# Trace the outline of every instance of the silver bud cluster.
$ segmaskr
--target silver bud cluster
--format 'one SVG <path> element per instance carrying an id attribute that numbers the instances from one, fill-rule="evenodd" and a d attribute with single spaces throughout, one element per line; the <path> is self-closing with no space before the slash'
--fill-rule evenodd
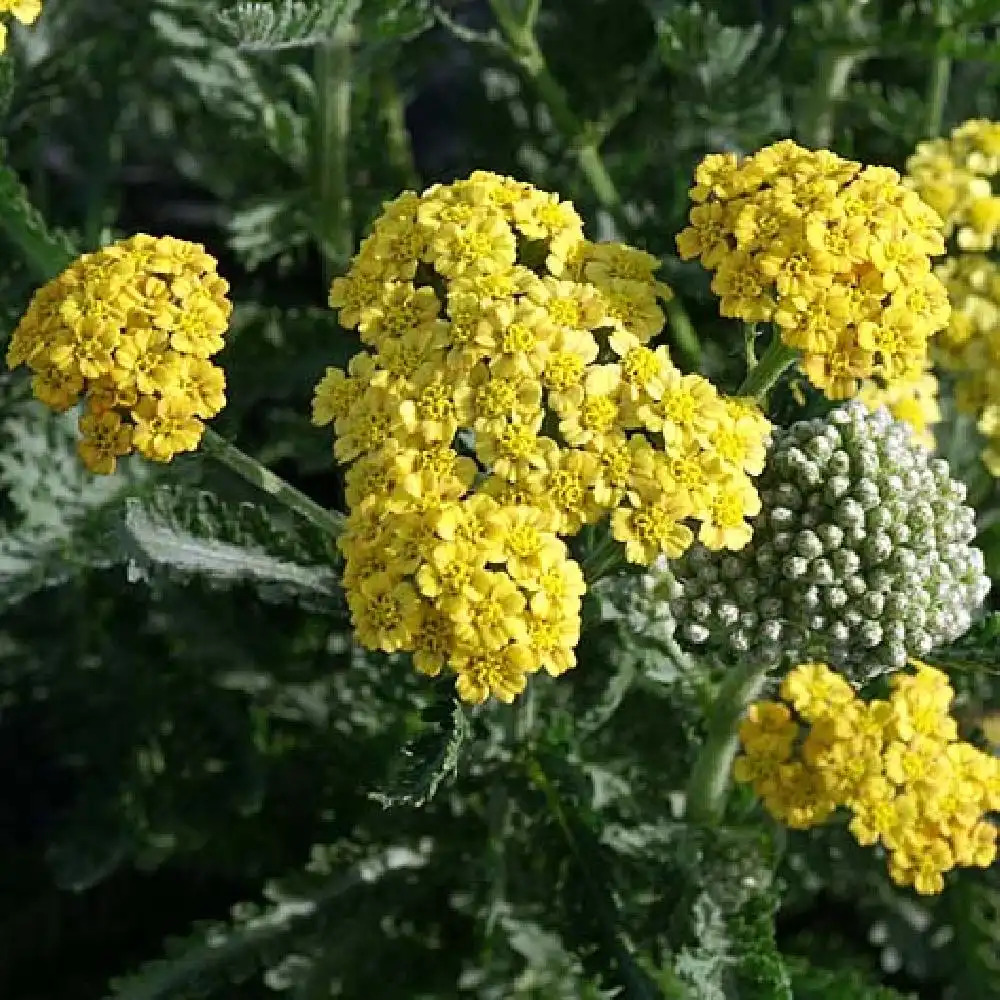
<path id="1" fill-rule="evenodd" d="M 882 409 L 872 414 L 861 404 L 849 403 L 821 418 L 799 422 L 777 432 L 758 486 L 763 503 L 750 544 L 739 553 L 713 552 L 698 544 L 671 566 L 676 583 L 670 601 L 682 646 L 705 649 L 727 660 L 750 658 L 774 666 L 821 660 L 859 680 L 904 667 L 909 656 L 922 656 L 938 645 L 959 638 L 971 625 L 971 613 L 983 602 L 990 587 L 981 552 L 969 545 L 975 535 L 974 510 L 964 505 L 965 486 L 951 479 L 947 462 L 932 457 L 912 440 L 909 429 Z"/>

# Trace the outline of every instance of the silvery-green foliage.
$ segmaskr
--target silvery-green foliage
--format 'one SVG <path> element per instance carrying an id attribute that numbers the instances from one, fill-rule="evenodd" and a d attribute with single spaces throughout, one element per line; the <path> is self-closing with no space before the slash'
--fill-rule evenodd
<path id="1" fill-rule="evenodd" d="M 241 49 L 266 51 L 312 45 L 323 40 L 342 17 L 349 17 L 359 0 L 333 0 L 326 2 L 295 0 L 242 0 L 218 12 L 218 21 Z"/>
<path id="2" fill-rule="evenodd" d="M 671 603 L 683 645 L 712 652 L 727 661 L 747 656 L 779 667 L 818 658 L 859 679 L 902 668 L 911 656 L 922 656 L 965 633 L 990 588 L 981 553 L 970 544 L 975 536 L 975 511 L 964 505 L 965 487 L 951 478 L 947 462 L 933 458 L 913 440 L 907 427 L 881 410 L 873 414 L 859 404 L 847 404 L 824 417 L 798 422 L 776 434 L 759 486 L 763 507 L 753 523 L 753 539 L 742 552 L 713 552 L 697 544 L 672 569 L 677 582 Z"/>

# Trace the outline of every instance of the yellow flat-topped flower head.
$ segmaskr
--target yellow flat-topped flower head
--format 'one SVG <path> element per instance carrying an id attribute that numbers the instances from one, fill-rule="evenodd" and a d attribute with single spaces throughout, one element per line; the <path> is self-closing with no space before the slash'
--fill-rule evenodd
<path id="1" fill-rule="evenodd" d="M 808 379 L 832 400 L 853 397 L 862 379 L 876 377 L 891 383 L 925 364 L 928 339 L 948 321 L 948 300 L 940 281 L 931 271 L 930 257 L 944 251 L 941 219 L 888 167 L 865 167 L 824 150 L 812 151 L 785 140 L 741 160 L 733 154 L 711 154 L 696 171 L 689 225 L 676 238 L 682 259 L 698 258 L 713 273 L 712 290 L 720 297 L 720 314 L 753 323 L 773 322 L 784 343 L 802 352 L 801 366 Z M 906 317 L 905 333 L 899 329 L 899 318 Z"/>
<path id="2" fill-rule="evenodd" d="M 754 404 L 728 405 L 704 378 L 679 372 L 665 347 L 649 343 L 663 330 L 669 288 L 655 278 L 659 262 L 647 252 L 617 243 L 591 243 L 572 204 L 514 179 L 479 170 L 464 180 L 403 194 L 385 207 L 346 273 L 333 281 L 329 298 L 343 326 L 357 329 L 364 347 L 345 371 L 329 368 L 315 389 L 313 422 L 334 425 L 336 458 L 347 465 L 347 498 L 352 511 L 342 543 L 359 639 L 373 648 L 409 652 L 421 672 L 452 671 L 461 697 L 474 701 L 515 698 L 535 670 L 559 676 L 574 664 L 584 577 L 565 543 L 585 527 L 600 524 L 622 543 L 623 557 L 641 564 L 679 555 L 691 544 L 698 521 L 712 525 L 718 547 L 742 545 L 759 502 L 749 477 L 762 456 L 771 427 Z M 403 631 L 379 618 L 385 607 L 357 589 L 381 571 L 397 575 L 418 597 L 420 621 Z M 673 478 L 666 472 L 675 457 L 687 471 Z M 371 509 L 380 512 L 383 527 L 372 535 Z"/>
<path id="3" fill-rule="evenodd" d="M 985 815 L 995 810 L 1000 794 L 1000 760 L 959 739 L 949 708 L 954 694 L 946 673 L 913 660 L 913 671 L 894 674 L 890 699 L 863 701 L 844 679 L 821 663 L 804 664 L 791 671 L 781 684 L 780 701 L 759 701 L 750 707 L 739 731 L 743 750 L 734 767 L 734 779 L 752 786 L 769 812 L 787 825 L 799 828 L 817 825 L 841 807 L 851 812 L 850 831 L 862 846 L 881 844 L 887 852 L 891 879 L 924 895 L 942 892 L 947 872 L 957 866 L 990 867 L 997 855 L 997 828 Z"/>
<path id="4" fill-rule="evenodd" d="M 232 307 L 227 297 L 228 285 L 216 272 L 216 260 L 200 245 L 169 237 L 158 238 L 140 234 L 83 256 L 37 292 L 13 334 L 6 354 L 9 367 L 25 364 L 32 370 L 35 397 L 60 412 L 82 401 L 80 456 L 89 469 L 99 474 L 113 473 L 117 458 L 135 451 L 151 461 L 167 462 L 177 453 L 196 449 L 205 430 L 204 421 L 218 414 L 225 404 L 225 373 L 208 359 L 222 349 Z M 344 404 L 331 402 L 317 404 L 321 418 L 335 405 L 339 413 Z M 331 375 L 331 392 L 338 381 Z"/>

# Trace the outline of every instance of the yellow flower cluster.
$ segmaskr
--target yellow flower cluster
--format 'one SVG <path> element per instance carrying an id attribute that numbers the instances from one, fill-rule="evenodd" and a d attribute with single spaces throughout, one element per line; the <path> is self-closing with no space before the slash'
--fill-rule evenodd
<path id="1" fill-rule="evenodd" d="M 906 163 L 909 184 L 945 221 L 947 235 L 954 234 L 959 248 L 965 251 L 989 251 L 997 242 L 1000 235 L 1000 197 L 994 193 L 992 179 L 1000 173 L 1000 123 L 982 119 L 968 120 L 954 129 L 949 138 L 938 138 L 920 143 Z"/>
<path id="2" fill-rule="evenodd" d="M 315 390 L 314 423 L 335 423 L 335 457 L 351 466 L 346 477 L 350 513 L 341 545 L 347 561 L 345 583 L 359 639 L 371 649 L 412 651 L 417 669 L 432 675 L 447 667 L 456 673 L 458 694 L 467 701 L 512 700 L 539 667 L 557 675 L 573 665 L 584 580 L 563 539 L 609 516 L 611 532 L 635 563 L 681 554 L 694 538 L 688 519 L 699 520 L 702 540 L 714 547 L 741 547 L 751 535 L 745 518 L 758 512 L 759 500 L 749 477 L 762 469 L 769 426 L 753 403 L 722 399 L 705 379 L 676 370 L 663 347 L 646 346 L 665 321 L 658 300 L 671 293 L 653 277 L 658 261 L 639 249 L 584 240 L 581 221 L 570 203 L 514 179 L 479 171 L 462 181 L 402 195 L 386 206 L 344 277 L 334 280 L 330 300 L 345 327 L 356 327 L 367 350 L 353 357 L 347 372 L 331 367 Z"/>
<path id="3" fill-rule="evenodd" d="M 216 273 L 216 261 L 201 246 L 174 238 L 138 235 L 80 257 L 70 268 L 36 292 L 6 351 L 9 367 L 27 364 L 34 374 L 32 384 L 35 396 L 56 411 L 63 411 L 85 399 L 79 425 L 82 436 L 78 448 L 84 464 L 95 473 L 112 474 L 118 458 L 135 450 L 148 459 L 162 462 L 198 446 L 204 430 L 203 420 L 215 416 L 225 404 L 225 373 L 207 359 L 221 350 L 231 308 L 227 282 Z"/>
<path id="4" fill-rule="evenodd" d="M 994 476 L 1000 477 L 1000 266 L 983 254 L 969 253 L 948 258 L 937 270 L 947 287 L 952 304 L 952 311 L 948 326 L 937 340 L 937 357 L 941 368 L 954 374 L 956 403 L 960 411 L 976 417 L 979 429 L 986 440 L 982 456 L 983 462 Z"/>
<path id="5" fill-rule="evenodd" d="M 781 685 L 781 701 L 759 701 L 750 708 L 740 730 L 743 752 L 733 767 L 736 780 L 751 784 L 770 813 L 789 826 L 803 829 L 823 822 L 841 805 L 851 810 L 850 830 L 861 845 L 883 844 L 889 855 L 889 872 L 896 884 L 912 886 L 924 895 L 942 891 L 944 873 L 957 866 L 989 867 L 996 857 L 997 828 L 985 815 L 1000 808 L 1000 760 L 959 739 L 956 724 L 948 710 L 955 695 L 944 672 L 914 661 L 915 672 L 893 674 L 890 699 L 862 701 L 842 677 L 823 664 L 803 664 L 790 673 Z"/>
<path id="6" fill-rule="evenodd" d="M 889 410 L 893 417 L 908 424 L 915 440 L 929 451 L 934 452 L 936 445 L 933 428 L 941 419 L 941 412 L 938 400 L 939 387 L 937 378 L 931 370 L 927 369 L 910 378 L 892 382 L 885 387 L 869 380 L 863 383 L 857 398 L 872 412 L 883 406 Z"/>
<path id="7" fill-rule="evenodd" d="M 1000 244 L 1000 195 L 994 193 L 993 181 L 1000 173 L 1000 123 L 977 118 L 957 126 L 949 136 L 920 143 L 907 162 L 907 183 L 944 218 L 947 235 L 953 236 L 958 252 L 938 267 L 936 272 L 945 284 L 953 307 L 947 328 L 936 341 L 940 366 L 956 375 L 956 400 L 960 410 L 975 416 L 986 441 L 982 459 L 992 474 L 1000 477 L 1000 267 L 986 254 Z"/>
<path id="8" fill-rule="evenodd" d="M 41 12 L 41 0 L 0 0 L 0 15 L 11 15 L 23 24 L 31 24 L 37 19 Z M 7 26 L 0 21 L 0 53 L 6 48 Z"/>
<path id="9" fill-rule="evenodd" d="M 864 167 L 826 150 L 810 151 L 786 139 L 741 160 L 733 153 L 708 155 L 696 169 L 689 226 L 676 237 L 682 259 L 698 258 L 713 273 L 712 290 L 721 297 L 720 313 L 752 323 L 773 321 L 785 345 L 802 351 L 802 367 L 809 380 L 833 400 L 852 397 L 862 379 L 874 376 L 887 383 L 911 378 L 925 366 L 928 338 L 948 321 L 948 301 L 943 285 L 931 272 L 930 256 L 944 252 L 940 218 L 917 195 L 902 186 L 898 172 L 886 167 Z"/>

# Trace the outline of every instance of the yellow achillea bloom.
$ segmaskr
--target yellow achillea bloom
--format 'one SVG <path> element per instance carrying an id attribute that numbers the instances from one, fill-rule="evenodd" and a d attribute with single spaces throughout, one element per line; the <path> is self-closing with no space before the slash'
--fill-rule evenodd
<path id="1" fill-rule="evenodd" d="M 824 664 L 803 664 L 790 673 L 781 685 L 781 701 L 759 701 L 750 708 L 739 730 L 744 751 L 734 764 L 735 780 L 751 784 L 769 812 L 790 827 L 808 828 L 824 821 L 841 806 L 852 813 L 849 829 L 861 845 L 882 844 L 889 856 L 889 873 L 897 884 L 912 886 L 922 895 L 942 891 L 946 872 L 957 866 L 989 867 L 997 856 L 997 827 L 985 817 L 1000 808 L 1000 760 L 959 739 L 955 722 L 948 712 L 954 693 L 944 672 L 913 660 L 914 672 L 893 675 L 889 700 L 862 701 L 847 682 Z"/>
<path id="2" fill-rule="evenodd" d="M 963 251 L 984 252 L 995 246 L 1000 235 L 1000 197 L 994 191 L 992 181 L 1000 172 L 1000 123 L 982 119 L 963 122 L 953 130 L 948 138 L 938 138 L 919 143 L 906 165 L 907 182 L 945 221 L 947 235 L 954 235 L 959 249 Z"/>
<path id="3" fill-rule="evenodd" d="M 947 259 L 938 271 L 948 290 L 952 305 L 952 311 L 948 326 L 937 339 L 937 358 L 940 368 L 952 374 L 955 379 L 955 398 L 959 410 L 976 418 L 978 427 L 985 440 L 981 458 L 993 476 L 1000 477 L 1000 265 L 981 253 L 961 253 Z"/>
<path id="4" fill-rule="evenodd" d="M 40 16 L 42 5 L 40 0 L 0 0 L 0 15 L 11 15 L 20 22 L 27 25 L 32 23 Z M 0 21 L 0 53 L 6 48 L 7 26 Z"/>
<path id="5" fill-rule="evenodd" d="M 176 453 L 196 449 L 204 431 L 203 420 L 215 416 L 225 404 L 225 374 L 208 359 L 221 349 L 232 306 L 226 296 L 229 284 L 216 273 L 216 261 L 201 246 L 170 237 L 138 235 L 79 258 L 70 268 L 37 291 L 13 335 L 6 354 L 9 367 L 26 364 L 33 373 L 34 395 L 55 411 L 65 411 L 84 398 L 79 453 L 87 467 L 97 473 L 112 474 L 118 458 L 135 450 L 150 460 L 168 462 Z"/>
<path id="6" fill-rule="evenodd" d="M 883 406 L 888 408 L 893 417 L 908 424 L 916 441 L 932 453 L 936 447 L 933 426 L 941 421 L 941 412 L 938 400 L 938 380 L 931 370 L 925 370 L 908 379 L 899 380 L 883 386 L 871 381 L 863 383 L 857 398 L 872 412 Z"/>
<path id="7" fill-rule="evenodd" d="M 702 539 L 717 548 L 743 546 L 760 503 L 749 477 L 761 471 L 769 425 L 755 404 L 722 399 L 706 379 L 678 372 L 664 347 L 647 346 L 665 323 L 660 303 L 671 291 L 655 279 L 656 258 L 630 246 L 589 242 L 572 204 L 514 179 L 480 171 L 462 181 L 403 194 L 385 207 L 346 273 L 332 283 L 330 301 L 344 326 L 356 328 L 365 346 L 344 371 L 330 367 L 315 389 L 313 421 L 335 426 L 335 457 L 347 465 L 349 516 L 341 544 L 346 560 L 345 586 L 360 641 L 370 648 L 411 653 L 417 670 L 433 675 L 445 669 L 456 673 L 458 694 L 467 701 L 513 700 L 534 670 L 558 675 L 574 665 L 585 579 L 564 540 L 603 520 L 630 560 L 641 564 L 685 551 L 699 523 Z"/>
<path id="8" fill-rule="evenodd" d="M 928 339 L 947 322 L 949 307 L 944 287 L 931 271 L 930 256 L 945 252 L 940 219 L 889 167 L 864 167 L 826 150 L 810 151 L 786 139 L 742 160 L 734 154 L 709 154 L 696 169 L 689 226 L 676 237 L 682 259 L 698 258 L 713 274 L 712 290 L 721 297 L 720 313 L 746 322 L 774 322 L 783 343 L 802 352 L 801 366 L 809 380 L 833 400 L 852 397 L 863 379 L 875 377 L 887 383 L 910 378 L 925 367 Z"/>
<path id="9" fill-rule="evenodd" d="M 975 416 L 986 443 L 981 457 L 992 474 L 1000 477 L 1000 268 L 987 254 L 1000 244 L 1000 196 L 994 191 L 994 180 L 1000 173 L 1000 123 L 976 118 L 957 126 L 948 137 L 920 143 L 907 162 L 907 183 L 944 218 L 954 253 L 935 270 L 946 286 L 953 307 L 949 323 L 937 341 L 939 364 L 956 376 L 956 398 L 960 411 Z"/>

